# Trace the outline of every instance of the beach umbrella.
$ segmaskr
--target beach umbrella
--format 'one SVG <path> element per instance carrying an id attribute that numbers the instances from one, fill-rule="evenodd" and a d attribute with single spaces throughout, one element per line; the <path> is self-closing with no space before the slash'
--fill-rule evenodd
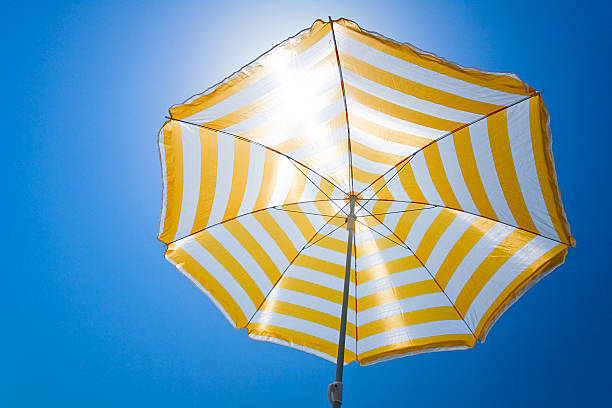
<path id="1" fill-rule="evenodd" d="M 336 378 L 327 391 L 334 406 L 342 404 L 342 366 L 355 360 L 364 365 L 417 353 L 470 348 L 485 337 L 498 317 L 529 288 L 563 261 L 574 243 L 561 202 L 552 155 L 549 118 L 541 95 L 513 74 L 492 73 L 459 66 L 418 48 L 363 29 L 350 20 L 329 18 L 289 38 L 211 88 L 170 109 L 170 116 L 158 134 L 163 180 L 163 200 L 159 239 L 168 246 L 164 256 L 212 300 L 233 327 L 246 329 L 250 338 L 291 346 L 337 363 Z"/>

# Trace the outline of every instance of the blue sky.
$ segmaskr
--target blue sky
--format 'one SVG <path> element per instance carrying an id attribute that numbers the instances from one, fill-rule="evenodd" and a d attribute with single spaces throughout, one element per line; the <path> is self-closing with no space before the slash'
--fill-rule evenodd
<path id="1" fill-rule="evenodd" d="M 542 91 L 552 118 L 553 148 L 564 203 L 578 246 L 568 254 L 567 262 L 541 282 L 502 317 L 483 344 L 472 350 L 418 355 L 364 368 L 354 364 L 345 369 L 345 406 L 498 406 L 594 406 L 602 404 L 609 385 L 611 319 L 610 312 L 610 211 L 609 152 L 612 145 L 608 128 L 612 38 L 609 5 L 589 2 L 589 6 L 559 1 L 471 2 L 419 1 L 345 1 L 337 0 L 278 5 L 273 2 L 101 2 L 4 2 L 0 41 L 2 46 L 4 157 L 1 164 L 6 196 L 0 203 L 8 231 L 2 254 L 4 279 L 0 306 L 3 328 L 1 335 L 0 405 L 27 407 L 167 406 L 186 407 L 253 405 L 306 407 L 326 406 L 326 385 L 333 379 L 335 367 L 326 361 L 292 349 L 248 339 L 244 331 L 233 330 L 209 300 L 163 259 L 163 245 L 156 241 L 161 193 L 156 134 L 170 106 L 210 86 L 280 41 L 328 15 L 353 19 L 365 28 L 407 42 L 461 64 L 491 71 L 514 72 L 535 88 Z"/>

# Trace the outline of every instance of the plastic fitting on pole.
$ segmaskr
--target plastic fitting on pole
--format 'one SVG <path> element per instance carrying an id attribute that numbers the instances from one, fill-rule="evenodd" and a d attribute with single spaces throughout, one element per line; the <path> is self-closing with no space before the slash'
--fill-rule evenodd
<path id="1" fill-rule="evenodd" d="M 330 403 L 333 404 L 338 404 L 338 405 L 342 403 L 342 395 L 343 383 L 339 381 L 336 381 L 328 385 L 328 398 Z"/>

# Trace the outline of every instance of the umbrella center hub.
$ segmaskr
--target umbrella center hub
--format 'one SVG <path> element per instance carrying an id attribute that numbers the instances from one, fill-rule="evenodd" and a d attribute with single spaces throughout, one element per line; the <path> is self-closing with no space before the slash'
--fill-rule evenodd
<path id="1" fill-rule="evenodd" d="M 353 197 L 355 197 L 355 204 L 359 204 L 362 198 L 361 194 L 353 191 L 351 191 L 345 195 L 344 200 L 345 204 L 347 204 L 350 202 L 350 198 Z"/>

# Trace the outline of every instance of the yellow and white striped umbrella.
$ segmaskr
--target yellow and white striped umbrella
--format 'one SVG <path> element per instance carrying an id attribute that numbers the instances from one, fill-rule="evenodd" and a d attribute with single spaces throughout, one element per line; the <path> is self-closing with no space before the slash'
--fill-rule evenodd
<path id="1" fill-rule="evenodd" d="M 163 203 L 159 239 L 168 245 L 165 257 L 211 299 L 235 328 L 246 328 L 251 338 L 287 345 L 336 362 L 341 316 L 347 247 L 352 246 L 344 362 L 368 364 L 414 353 L 469 348 L 484 338 L 496 319 L 525 291 L 564 260 L 569 247 L 574 245 L 557 187 L 546 108 L 540 94 L 512 74 L 499 74 L 464 68 L 413 47 L 364 30 L 352 21 L 342 19 L 328 22 L 316 21 L 312 26 L 280 44 L 213 87 L 170 109 L 170 119 L 158 134 L 163 176 Z M 354 244 L 346 229 L 354 223 Z M 349 217 L 353 202 L 355 219 Z"/>

